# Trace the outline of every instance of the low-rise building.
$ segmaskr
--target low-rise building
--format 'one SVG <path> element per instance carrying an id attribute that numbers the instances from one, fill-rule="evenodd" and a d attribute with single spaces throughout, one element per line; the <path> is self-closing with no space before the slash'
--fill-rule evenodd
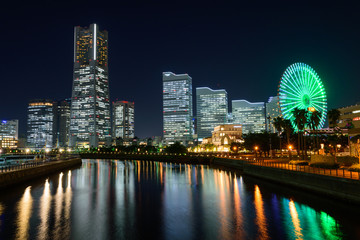
<path id="1" fill-rule="evenodd" d="M 360 103 L 357 103 L 357 104 L 337 109 L 340 111 L 340 115 L 338 123 L 338 127 L 342 128 L 346 128 L 349 129 L 349 135 L 356 135 L 360 133 Z"/>
<path id="2" fill-rule="evenodd" d="M 0 125 L 0 148 L 17 148 L 18 140 L 18 120 L 1 120 Z"/>

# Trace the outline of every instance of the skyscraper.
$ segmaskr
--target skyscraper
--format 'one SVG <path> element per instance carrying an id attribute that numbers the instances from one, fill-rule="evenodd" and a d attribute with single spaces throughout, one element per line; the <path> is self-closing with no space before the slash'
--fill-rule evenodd
<path id="1" fill-rule="evenodd" d="M 111 140 L 110 104 L 109 97 L 108 68 L 108 35 L 107 31 L 100 31 L 96 24 L 91 24 L 89 28 L 85 28 L 77 26 L 74 31 L 74 61 L 73 84 L 71 106 L 70 135 L 70 146 L 89 147 L 95 147 L 102 145 L 110 144 Z"/>
<path id="2" fill-rule="evenodd" d="M 51 100 L 45 100 L 33 100 L 29 102 L 28 109 L 27 132 L 27 146 L 38 149 L 47 148 L 51 148 L 54 146 L 54 142 L 56 135 L 54 120 L 56 119 L 56 104 Z"/>
<path id="3" fill-rule="evenodd" d="M 279 103 L 279 96 L 274 96 L 276 97 L 270 97 L 268 101 L 268 103 L 266 103 L 266 130 L 271 132 L 275 134 L 276 130 L 273 124 L 274 117 L 275 118 L 281 116 L 281 113 Z M 270 120 L 269 118 L 270 116 Z"/>
<path id="4" fill-rule="evenodd" d="M 116 138 L 121 138 L 125 140 L 128 140 L 134 138 L 134 102 L 124 101 L 115 101 L 117 102 L 113 102 L 112 110 L 113 132 L 113 136 L 116 140 Z"/>
<path id="5" fill-rule="evenodd" d="M 233 124 L 242 124 L 242 133 L 245 134 L 252 132 L 258 133 L 265 130 L 265 109 L 264 102 L 260 102 L 252 103 L 245 100 L 232 100 L 232 108 Z"/>
<path id="6" fill-rule="evenodd" d="M 207 87 L 196 88 L 196 95 L 197 117 L 197 133 L 199 141 L 206 137 L 211 137 L 214 127 L 227 123 L 228 107 L 228 101 L 227 92 L 223 89 L 217 90 L 213 90 Z"/>
<path id="7" fill-rule="evenodd" d="M 192 141 L 193 129 L 192 125 L 193 119 L 192 94 L 192 78 L 187 74 L 175 74 L 171 72 L 163 72 L 163 128 L 164 142 L 167 144 L 171 144 L 178 141 L 186 145 Z"/>
<path id="8" fill-rule="evenodd" d="M 70 117 L 70 113 L 71 99 L 65 99 L 57 102 L 57 145 L 60 147 L 64 147 L 68 146 L 69 138 Z"/>

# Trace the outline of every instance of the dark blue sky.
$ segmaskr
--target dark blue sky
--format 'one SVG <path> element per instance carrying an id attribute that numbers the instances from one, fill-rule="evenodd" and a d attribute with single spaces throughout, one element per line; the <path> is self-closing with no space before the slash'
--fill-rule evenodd
<path id="1" fill-rule="evenodd" d="M 360 18 L 355 6 L 330 6 L 323 4 L 315 5 L 291 5 L 287 2 L 265 6 L 261 2 L 251 5 L 240 4 L 240 1 L 225 4 L 197 3 L 196 5 L 173 1 L 153 1 L 152 4 L 131 3 L 114 6 L 103 4 L 107 7 L 88 8 L 83 6 L 93 6 L 84 2 L 56 5 L 52 2 L 35 6 L 3 7 L 0 16 L 1 36 L 0 119 L 20 119 L 20 129 L 23 134 L 26 130 L 26 112 L 27 104 L 30 99 L 41 98 L 61 99 L 70 97 L 72 84 L 73 36 L 73 27 L 77 25 L 84 26 L 94 23 L 109 31 L 109 78 L 111 99 L 135 101 L 135 121 L 136 135 L 142 137 L 162 135 L 162 72 L 187 73 L 193 78 L 193 88 L 205 86 L 212 88 L 225 88 L 229 94 L 229 100 L 244 99 L 251 101 L 267 101 L 269 96 L 276 95 L 280 78 L 287 66 L 299 61 L 307 63 L 314 68 L 322 79 L 328 94 L 328 109 L 354 104 L 360 101 L 359 87 L 360 25 Z"/>

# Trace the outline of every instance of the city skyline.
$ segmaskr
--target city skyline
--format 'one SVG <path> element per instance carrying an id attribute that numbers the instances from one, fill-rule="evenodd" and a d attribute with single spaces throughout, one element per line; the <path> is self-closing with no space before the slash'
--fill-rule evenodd
<path id="1" fill-rule="evenodd" d="M 205 86 L 215 89 L 227 89 L 230 99 L 246 99 L 252 102 L 265 101 L 271 96 L 275 96 L 281 75 L 290 64 L 301 61 L 310 65 L 316 70 L 323 81 L 328 94 L 329 109 L 352 105 L 360 101 L 356 91 L 356 71 L 359 34 L 353 31 L 356 21 L 352 21 L 356 14 L 350 10 L 317 7 L 315 11 L 295 13 L 288 7 L 273 8 L 269 10 L 256 9 L 249 6 L 242 10 L 236 7 L 222 6 L 218 12 L 210 6 L 197 17 L 194 10 L 187 10 L 182 6 L 169 12 L 165 11 L 169 6 L 162 6 L 156 11 L 157 5 L 149 7 L 156 12 L 149 11 L 144 6 L 124 6 L 130 12 L 116 18 L 112 9 L 102 9 L 96 17 L 85 11 L 61 21 L 56 20 L 63 12 L 55 11 L 29 15 L 23 8 L 18 11 L 19 19 L 14 20 L 10 11 L 2 16 L 5 28 L 10 37 L 1 40 L 7 47 L 4 51 L 2 66 L 6 66 L 1 87 L 11 90 L 3 93 L 1 97 L 0 114 L 1 119 L 19 119 L 20 133 L 24 134 L 26 127 L 26 107 L 29 100 L 39 98 L 63 99 L 71 97 L 73 45 L 73 25 L 86 26 L 94 22 L 112 33 L 109 40 L 110 56 L 110 64 L 109 79 L 112 98 L 119 98 L 137 102 L 137 126 L 135 135 L 139 137 L 162 135 L 161 73 L 165 71 L 188 73 L 193 79 L 193 88 Z M 28 28 L 22 31 L 17 30 L 25 18 L 29 21 Z M 15 58 L 11 54 L 15 48 L 22 52 L 21 58 Z M 36 72 L 38 59 L 43 59 L 42 72 Z M 57 56 L 47 53 L 57 45 Z M 20 65 L 19 59 L 32 59 L 25 65 Z M 185 11 L 190 19 L 177 18 Z M 282 12 L 284 21 L 274 16 Z M 45 16 L 49 17 L 46 23 L 40 20 Z M 23 88 L 14 90 L 15 83 Z M 131 16 L 134 11 L 139 19 Z M 148 99 L 152 99 L 153 103 L 149 106 Z M 330 17 L 331 13 L 336 13 L 336 17 Z M 155 15 L 161 11 L 161 18 Z M 22 66 L 22 70 L 18 72 L 18 66 Z M 339 89 L 347 89 L 343 91 L 335 92 Z M 150 17 L 149 22 L 143 22 Z M 185 34 L 179 35 L 182 30 Z M 10 102 L 6 99 L 15 99 Z"/>

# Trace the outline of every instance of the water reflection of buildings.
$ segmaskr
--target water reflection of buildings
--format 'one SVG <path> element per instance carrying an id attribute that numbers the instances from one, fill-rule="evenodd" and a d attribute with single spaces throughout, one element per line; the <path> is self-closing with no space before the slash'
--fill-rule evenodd
<path id="1" fill-rule="evenodd" d="M 296 237 L 296 239 L 303 239 L 303 234 L 301 232 L 300 222 L 298 214 L 296 209 L 295 204 L 292 199 L 291 201 L 290 199 L 289 205 L 290 213 L 292 220 L 292 221 L 294 228 L 294 233 Z"/>
<path id="2" fill-rule="evenodd" d="M 31 191 L 31 187 L 30 186 L 26 188 L 24 193 L 17 206 L 17 213 L 18 217 L 16 222 L 17 224 L 16 239 L 28 239 L 29 237 L 30 218 L 32 213 L 32 206 L 33 200 L 30 191 Z"/>
<path id="3" fill-rule="evenodd" d="M 255 184 L 254 198 L 254 202 L 256 214 L 256 223 L 258 227 L 258 239 L 269 239 L 269 237 L 267 227 L 266 217 L 264 209 L 264 205 L 259 187 L 256 185 Z"/>
<path id="4" fill-rule="evenodd" d="M 43 194 L 40 200 L 40 210 L 39 214 L 41 223 L 40 224 L 38 228 L 38 239 L 43 239 L 45 238 L 43 237 L 48 235 L 49 227 L 49 223 L 48 221 L 50 213 L 51 201 L 50 185 L 48 180 L 47 178 L 45 182 Z"/>
<path id="5" fill-rule="evenodd" d="M 1 221 L 4 210 L 4 205 L 3 207 L 2 203 L 0 203 L 0 230 L 1 228 L 2 221 Z"/>
<path id="6" fill-rule="evenodd" d="M 246 178 L 238 177 L 231 172 L 211 168 L 208 166 L 153 162 L 149 161 L 84 161 L 83 168 L 58 175 L 58 182 L 53 184 L 46 180 L 39 202 L 39 213 L 33 203 L 29 187 L 25 191 L 17 206 L 17 238 L 33 238 L 29 225 L 31 214 L 39 216 L 38 238 L 65 239 L 108 239 L 149 238 L 172 239 L 176 238 L 189 239 L 265 239 L 274 237 L 278 239 L 292 238 L 297 239 L 328 239 L 341 238 L 341 231 L 333 217 L 292 200 L 274 195 L 270 199 L 266 188 L 246 182 Z M 0 217 L 4 212 L 4 206 L 0 204 Z M 142 235 L 133 232 L 139 229 Z M 53 187 L 55 195 L 51 195 Z"/>

